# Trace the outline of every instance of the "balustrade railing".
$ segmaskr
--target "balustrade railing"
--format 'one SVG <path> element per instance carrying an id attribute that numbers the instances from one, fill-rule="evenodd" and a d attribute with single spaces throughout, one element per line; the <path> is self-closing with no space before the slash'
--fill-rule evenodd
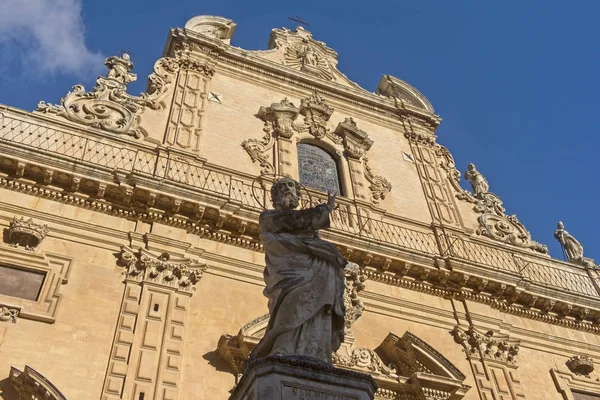
<path id="1" fill-rule="evenodd" d="M 5 146 L 11 144 L 36 150 L 40 153 L 73 161 L 79 161 L 125 172 L 134 172 L 181 184 L 192 189 L 226 198 L 260 212 L 264 205 L 270 206 L 269 187 L 263 187 L 245 175 L 226 172 L 162 151 L 126 147 L 109 139 L 91 138 L 54 127 L 34 123 L 8 113 L 0 113 L 0 142 Z M 526 278 L 533 282 L 595 297 L 599 296 L 586 271 L 550 260 L 538 261 L 524 258 L 496 247 L 488 246 L 457 236 L 439 235 L 439 246 L 434 232 L 424 232 L 387 221 L 341 197 L 332 215 L 332 229 L 336 232 L 359 238 L 430 255 L 452 256 Z M 303 201 L 315 203 L 326 202 L 326 197 L 314 191 L 310 199 L 303 193 Z"/>

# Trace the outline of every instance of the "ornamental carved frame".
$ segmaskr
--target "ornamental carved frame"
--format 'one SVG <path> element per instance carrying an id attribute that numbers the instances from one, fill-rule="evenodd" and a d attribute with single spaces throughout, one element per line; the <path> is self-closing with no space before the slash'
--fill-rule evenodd
<path id="1" fill-rule="evenodd" d="M 576 374 L 572 372 L 557 368 L 554 368 L 549 371 L 558 391 L 564 400 L 576 400 L 573 394 L 573 389 L 577 393 L 588 394 L 600 396 L 600 381 L 581 375 Z"/>
<path id="2" fill-rule="evenodd" d="M 53 324 L 61 301 L 61 286 L 67 284 L 72 264 L 72 258 L 56 254 L 32 251 L 1 244 L 0 249 L 0 264 L 16 269 L 40 273 L 45 275 L 36 301 L 0 294 L 0 303 L 10 309 L 18 310 L 17 318 L 30 319 Z"/>
<path id="3" fill-rule="evenodd" d="M 392 190 L 392 185 L 387 179 L 376 174 L 369 164 L 367 154 L 373 143 L 366 132 L 360 129 L 352 117 L 347 117 L 332 130 L 329 122 L 334 110 L 318 92 L 313 92 L 311 96 L 302 99 L 299 108 L 286 98 L 267 107 L 261 107 L 257 115 L 264 123 L 263 131 L 265 135 L 261 139 L 252 138 L 244 140 L 241 144 L 253 162 L 259 162 L 261 174 L 272 174 L 294 178 L 298 175 L 296 146 L 302 142 L 317 146 L 331 154 L 337 163 L 344 196 L 376 205 Z"/>

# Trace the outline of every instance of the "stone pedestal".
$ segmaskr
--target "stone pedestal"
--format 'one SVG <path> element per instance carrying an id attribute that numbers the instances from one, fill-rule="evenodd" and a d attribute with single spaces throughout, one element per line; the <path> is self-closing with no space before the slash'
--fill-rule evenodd
<path id="1" fill-rule="evenodd" d="M 315 360 L 290 356 L 272 356 L 250 361 L 242 378 L 231 395 L 230 400 L 373 400 L 377 387 L 373 379 L 370 375 L 348 370 L 336 368 Z"/>

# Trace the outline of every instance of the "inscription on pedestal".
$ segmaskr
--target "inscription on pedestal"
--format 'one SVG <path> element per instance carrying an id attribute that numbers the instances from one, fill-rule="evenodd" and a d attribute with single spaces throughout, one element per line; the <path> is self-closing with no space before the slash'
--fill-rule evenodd
<path id="1" fill-rule="evenodd" d="M 318 390 L 314 388 L 293 384 L 286 382 L 282 382 L 282 400 L 354 400 L 360 400 L 358 397 L 345 395 L 328 391 Z"/>

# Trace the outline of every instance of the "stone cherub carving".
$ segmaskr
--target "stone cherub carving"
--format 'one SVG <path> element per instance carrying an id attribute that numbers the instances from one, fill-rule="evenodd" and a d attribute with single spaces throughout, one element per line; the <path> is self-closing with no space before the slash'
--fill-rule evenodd
<path id="1" fill-rule="evenodd" d="M 468 180 L 471 184 L 474 196 L 477 197 L 481 195 L 489 192 L 489 185 L 487 181 L 483 175 L 478 171 L 473 163 L 470 163 L 467 170 L 464 175 L 464 178 Z"/>
<path id="2" fill-rule="evenodd" d="M 263 273 L 266 285 L 264 293 L 268 300 L 268 306 L 271 317 L 265 334 L 252 353 L 251 359 L 269 356 L 286 356 L 305 357 L 332 365 L 332 353 L 339 348 L 344 336 L 344 268 L 347 262 L 334 245 L 321 239 L 317 230 L 329 227 L 330 215 L 335 203 L 335 194 L 328 193 L 328 202 L 309 209 L 297 210 L 300 196 L 300 184 L 289 178 L 281 178 L 272 186 L 271 195 L 275 210 L 265 210 L 260 216 L 261 239 L 266 253 L 266 267 Z"/>
<path id="3" fill-rule="evenodd" d="M 583 257 L 583 247 L 580 242 L 567 232 L 564 228 L 563 222 L 559 221 L 557 225 L 557 230 L 555 231 L 554 236 L 559 242 L 564 250 L 567 261 L 577 263 L 586 266 L 594 266 L 593 260 Z"/>

